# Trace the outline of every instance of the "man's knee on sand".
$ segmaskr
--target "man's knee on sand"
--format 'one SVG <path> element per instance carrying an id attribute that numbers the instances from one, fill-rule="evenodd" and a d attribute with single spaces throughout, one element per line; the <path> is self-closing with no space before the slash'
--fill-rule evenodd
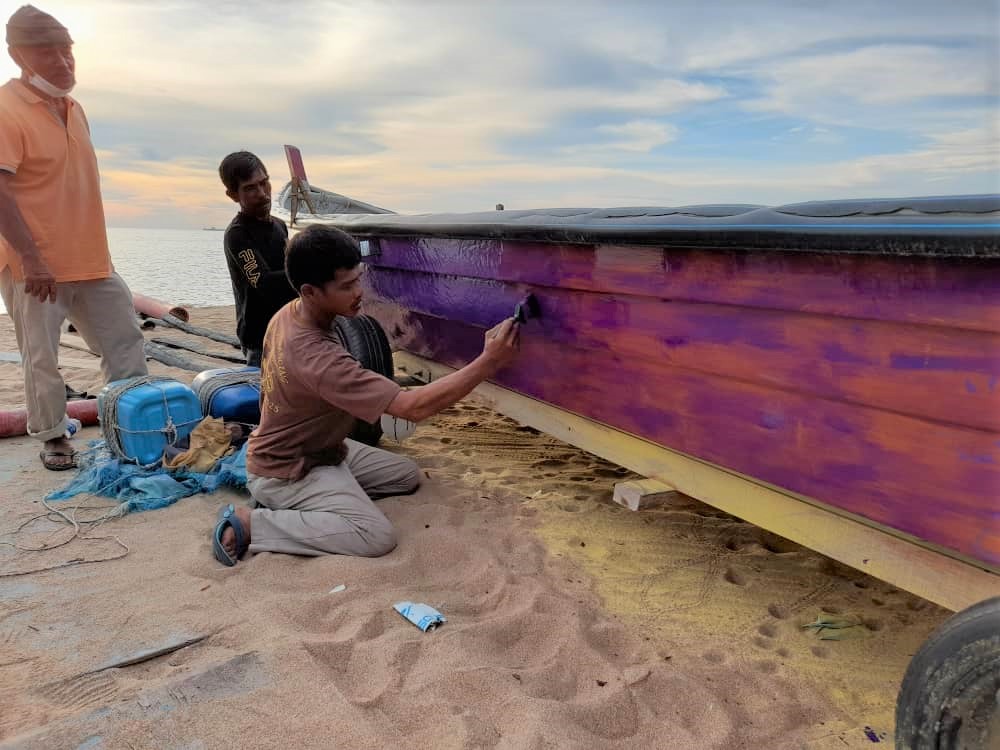
<path id="1" fill-rule="evenodd" d="M 389 521 L 385 519 L 384 523 L 380 523 L 368 530 L 367 548 L 360 556 L 371 557 L 379 557 L 387 554 L 394 550 L 398 543 L 398 539 L 394 529 Z"/>
<path id="2" fill-rule="evenodd" d="M 394 462 L 391 472 L 384 480 L 383 493 L 372 493 L 372 497 L 383 497 L 389 495 L 406 495 L 415 492 L 420 485 L 421 473 L 417 464 L 409 458 L 399 457 L 398 461 Z M 387 554 L 394 550 L 398 543 L 398 536 L 390 521 L 383 517 L 365 530 L 367 547 L 363 555 L 367 557 L 379 557 Z"/>
<path id="3" fill-rule="evenodd" d="M 401 468 L 401 473 L 399 485 L 405 489 L 400 490 L 400 494 L 410 494 L 416 491 L 419 487 L 421 483 L 421 471 L 418 465 L 410 459 L 407 459 Z"/>
<path id="4" fill-rule="evenodd" d="M 371 527 L 368 531 L 368 548 L 363 556 L 370 557 L 379 557 L 387 554 L 394 550 L 398 543 L 398 538 L 395 530 L 389 520 L 383 517 L 382 521 Z M 401 459 L 396 467 L 396 476 L 389 477 L 387 483 L 390 495 L 405 495 L 413 493 L 419 488 L 421 480 L 421 473 L 417 464 L 409 459 Z"/>
<path id="5" fill-rule="evenodd" d="M 377 489 L 372 490 L 369 494 L 373 499 L 382 497 L 411 494 L 419 488 L 421 481 L 421 472 L 419 466 L 409 458 L 397 457 L 397 461 L 393 462 L 392 468 L 386 471 Z"/>

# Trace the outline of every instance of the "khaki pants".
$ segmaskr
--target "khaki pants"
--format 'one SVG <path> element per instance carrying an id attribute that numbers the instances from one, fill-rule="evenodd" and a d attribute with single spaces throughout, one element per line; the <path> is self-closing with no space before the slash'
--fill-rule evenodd
<path id="1" fill-rule="evenodd" d="M 9 267 L 0 271 L 0 294 L 13 321 L 24 374 L 25 393 L 29 435 L 43 441 L 62 437 L 66 428 L 65 419 L 66 401 L 65 384 L 58 369 L 59 343 L 62 323 L 67 319 L 71 321 L 89 347 L 101 356 L 101 369 L 106 382 L 147 374 L 144 350 L 144 338 L 137 322 L 130 291 L 124 281 L 115 273 L 105 279 L 58 283 L 56 302 L 40 302 L 37 297 L 25 294 L 23 282 L 14 281 Z"/>
<path id="2" fill-rule="evenodd" d="M 250 553 L 267 551 L 311 556 L 334 554 L 374 557 L 386 554 L 396 546 L 396 535 L 388 519 L 375 507 L 372 497 L 412 493 L 420 484 L 420 470 L 412 460 L 347 439 L 347 456 L 340 465 L 316 467 L 300 480 L 294 481 L 248 475 L 247 487 L 252 497 L 265 508 L 252 510 Z"/>

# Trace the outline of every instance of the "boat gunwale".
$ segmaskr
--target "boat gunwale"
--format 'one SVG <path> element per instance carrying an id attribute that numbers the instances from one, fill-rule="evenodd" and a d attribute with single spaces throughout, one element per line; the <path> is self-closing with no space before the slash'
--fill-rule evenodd
<path id="1" fill-rule="evenodd" d="M 720 251 L 764 251 L 933 257 L 1000 258 L 1000 195 L 830 201 L 771 207 L 747 204 L 662 207 L 579 208 L 451 213 L 407 214 L 346 212 L 297 216 L 296 227 L 320 224 L 336 226 L 360 238 L 431 238 L 466 240 L 502 240 L 544 243 L 660 245 Z M 275 204 L 276 213 L 290 219 L 283 192 Z"/>

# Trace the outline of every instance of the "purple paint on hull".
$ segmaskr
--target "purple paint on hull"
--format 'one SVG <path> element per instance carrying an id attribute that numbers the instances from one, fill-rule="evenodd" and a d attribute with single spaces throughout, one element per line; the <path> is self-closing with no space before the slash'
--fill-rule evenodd
<path id="1" fill-rule="evenodd" d="M 375 311 L 400 347 L 458 368 L 481 351 L 483 329 L 510 315 L 515 303 L 531 290 L 540 299 L 543 317 L 525 326 L 522 360 L 496 379 L 506 387 L 683 452 L 819 500 L 1000 567 L 1000 518 L 995 509 L 1000 480 L 1000 304 L 1000 260 L 978 261 L 766 254 L 483 241 L 383 239 L 367 278 Z"/>
<path id="2" fill-rule="evenodd" d="M 949 357 L 930 355 L 912 355 L 895 353 L 891 355 L 891 367 L 902 370 L 941 371 L 948 372 L 975 372 L 989 374 L 996 371 L 1000 365 L 1000 352 L 987 356 Z"/>
<path id="3" fill-rule="evenodd" d="M 783 415 L 766 413 L 761 416 L 760 421 L 761 426 L 770 429 L 776 429 L 785 425 L 785 421 Z"/>
<path id="4" fill-rule="evenodd" d="M 849 320 L 803 313 L 681 302 L 626 295 L 590 294 L 564 289 L 532 288 L 542 307 L 542 317 L 529 323 L 555 345 L 569 345 L 767 384 L 773 387 L 814 393 L 817 397 L 869 405 L 930 419 L 1000 430 L 1000 407 L 986 389 L 986 380 L 1000 373 L 1000 357 L 970 357 L 970 352 L 1000 350 L 1000 335 L 969 331 L 954 332 L 932 327 L 922 329 L 897 323 Z M 374 267 L 367 280 L 373 293 L 418 313 L 489 327 L 509 315 L 529 288 L 511 284 Z M 889 352 L 907 348 L 934 351 L 938 360 L 948 359 L 967 368 L 955 372 L 940 368 L 890 371 Z M 970 391 L 968 382 L 981 383 L 982 387 Z"/>
<path id="5" fill-rule="evenodd" d="M 754 253 L 608 245 L 570 245 L 492 240 L 466 240 L 381 238 L 377 265 L 381 267 L 504 281 L 508 283 L 721 304 L 943 326 L 1000 332 L 1000 259 L 869 257 L 827 254 Z"/>
<path id="6" fill-rule="evenodd" d="M 563 347 L 552 350 L 526 332 L 521 360 L 496 378 L 500 384 L 650 440 L 808 496 L 966 554 L 974 554 L 988 564 L 1000 565 L 1000 529 L 986 492 L 1000 485 L 1000 469 L 995 465 L 973 465 L 958 460 L 959 453 L 990 453 L 989 435 L 831 403 L 822 406 L 804 396 L 768 392 L 746 383 L 735 392 L 726 390 L 720 382 L 663 368 L 659 373 L 641 373 L 629 369 L 629 363 L 609 355 Z M 458 368 L 476 356 L 482 347 L 482 329 L 402 311 L 386 305 L 375 305 L 376 315 L 406 331 L 399 344 L 416 353 Z M 972 537 L 978 537 L 984 524 L 993 530 L 985 552 L 975 550 Z M 785 424 L 775 430 L 759 426 L 764 414 L 784 414 Z M 851 427 L 846 432 L 827 429 L 829 411 Z"/>
<path id="7" fill-rule="evenodd" d="M 853 484 L 865 482 L 871 482 L 878 481 L 879 477 L 878 472 L 868 464 L 827 462 L 826 466 L 829 473 L 838 477 L 841 481 Z"/>
<path id="8" fill-rule="evenodd" d="M 851 433 L 852 428 L 850 423 L 836 416 L 828 415 L 825 419 L 826 424 L 833 429 L 839 432 L 846 433 Z"/>
<path id="9" fill-rule="evenodd" d="M 963 453 L 959 453 L 959 460 L 982 464 L 994 464 L 997 462 L 994 456 L 988 455 L 971 455 Z"/>
<path id="10" fill-rule="evenodd" d="M 823 354 L 825 359 L 830 362 L 840 364 L 859 364 L 868 365 L 875 364 L 868 358 L 846 349 L 842 344 L 834 342 L 823 345 Z"/>

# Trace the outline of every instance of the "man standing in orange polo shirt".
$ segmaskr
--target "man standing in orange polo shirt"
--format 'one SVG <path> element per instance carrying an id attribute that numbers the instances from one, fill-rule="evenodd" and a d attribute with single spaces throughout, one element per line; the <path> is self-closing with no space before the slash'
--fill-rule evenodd
<path id="1" fill-rule="evenodd" d="M 71 35 L 55 18 L 27 4 L 13 14 L 5 27 L 8 51 L 23 73 L 0 88 L 0 294 L 14 323 L 24 374 L 29 434 L 45 443 L 40 457 L 47 469 L 61 470 L 75 467 L 74 451 L 65 438 L 66 387 L 58 370 L 58 348 L 62 323 L 69 318 L 92 350 L 100 354 L 103 374 L 107 381 L 147 374 L 143 343 L 127 285 L 115 272 L 109 254 L 96 158 L 83 109 L 68 95 L 76 80 Z"/>

